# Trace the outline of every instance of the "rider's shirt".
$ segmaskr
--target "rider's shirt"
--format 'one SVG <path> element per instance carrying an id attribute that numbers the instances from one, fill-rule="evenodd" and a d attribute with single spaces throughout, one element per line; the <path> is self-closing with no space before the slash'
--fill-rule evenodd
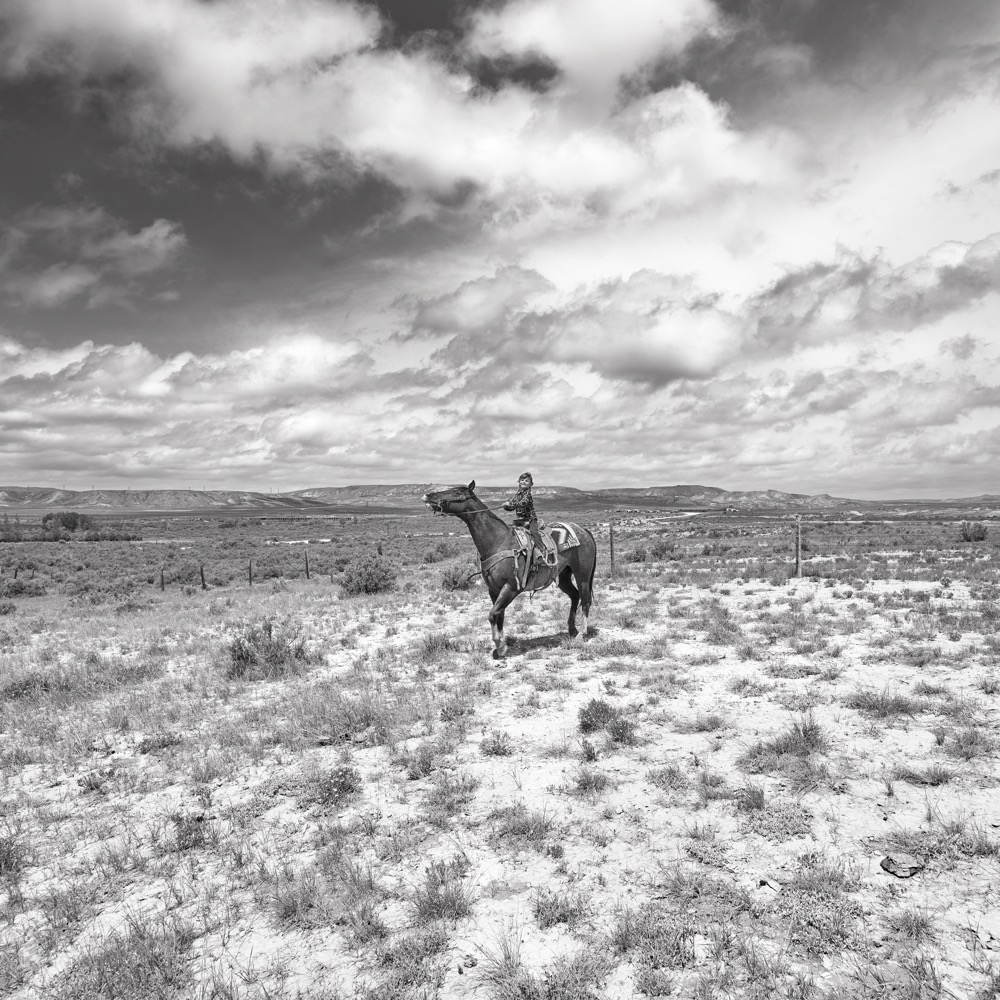
<path id="1" fill-rule="evenodd" d="M 527 522 L 537 517 L 534 505 L 530 486 L 518 490 L 518 491 L 508 502 L 503 505 L 505 510 L 513 511 L 517 519 Z"/>

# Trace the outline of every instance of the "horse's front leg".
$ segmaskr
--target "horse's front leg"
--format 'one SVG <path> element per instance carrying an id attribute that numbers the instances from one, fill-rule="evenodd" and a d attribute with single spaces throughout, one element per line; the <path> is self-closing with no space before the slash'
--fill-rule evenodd
<path id="1" fill-rule="evenodd" d="M 509 584 L 504 584 L 494 598 L 494 603 L 489 615 L 494 645 L 493 658 L 498 659 L 506 656 L 507 648 L 503 633 L 505 609 L 517 595 L 518 591 Z"/>

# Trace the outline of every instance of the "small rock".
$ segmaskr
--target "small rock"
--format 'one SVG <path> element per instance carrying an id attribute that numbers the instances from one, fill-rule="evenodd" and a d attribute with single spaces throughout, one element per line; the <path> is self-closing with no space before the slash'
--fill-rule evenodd
<path id="1" fill-rule="evenodd" d="M 461 961 L 461 965 L 465 968 L 474 968 L 478 963 L 478 959 L 473 954 L 465 954 Z"/>
<path id="2" fill-rule="evenodd" d="M 880 861 L 881 868 L 899 878 L 909 878 L 922 870 L 925 866 L 921 860 L 911 855 L 899 852 L 888 855 Z"/>

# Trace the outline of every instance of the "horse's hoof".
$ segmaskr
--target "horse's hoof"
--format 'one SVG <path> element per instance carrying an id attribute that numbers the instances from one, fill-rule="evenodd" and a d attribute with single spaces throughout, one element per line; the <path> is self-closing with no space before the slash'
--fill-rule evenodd
<path id="1" fill-rule="evenodd" d="M 502 657 L 498 649 L 494 649 L 492 652 L 492 656 L 494 660 L 498 660 Z"/>

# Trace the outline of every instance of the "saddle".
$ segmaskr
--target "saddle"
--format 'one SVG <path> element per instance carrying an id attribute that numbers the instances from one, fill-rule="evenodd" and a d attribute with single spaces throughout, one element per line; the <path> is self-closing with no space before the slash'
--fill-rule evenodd
<path id="1" fill-rule="evenodd" d="M 513 527 L 516 539 L 516 555 L 523 557 L 523 569 L 519 581 L 519 588 L 523 589 L 530 571 L 540 562 L 549 567 L 556 567 L 558 560 L 558 549 L 555 542 L 547 531 L 540 524 L 539 531 L 545 546 L 542 550 L 538 549 L 529 529 L 518 526 Z"/>

